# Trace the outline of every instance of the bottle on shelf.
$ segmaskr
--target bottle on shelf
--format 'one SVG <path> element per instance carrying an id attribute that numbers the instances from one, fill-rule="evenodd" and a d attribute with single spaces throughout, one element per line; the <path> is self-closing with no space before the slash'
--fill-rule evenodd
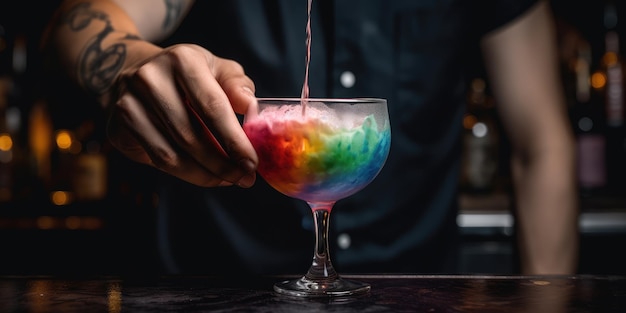
<path id="1" fill-rule="evenodd" d="M 580 43 L 577 48 L 577 53 L 573 62 L 572 70 L 574 74 L 574 94 L 571 101 L 570 106 L 576 139 L 577 151 L 577 175 L 579 188 L 583 197 L 598 196 L 605 192 L 607 185 L 606 147 L 604 109 L 601 100 L 592 88 L 591 68 L 592 56 L 591 48 L 588 43 Z"/>
<path id="2" fill-rule="evenodd" d="M 73 131 L 69 129 L 54 129 L 54 144 L 50 160 L 52 170 L 50 186 L 48 188 L 49 197 L 50 201 L 53 205 L 62 206 L 68 205 L 74 202 L 74 195 L 72 189 L 72 176 L 74 164 L 76 161 L 76 156 L 80 151 L 81 147 L 79 141 L 77 141 Z"/>
<path id="3" fill-rule="evenodd" d="M 606 137 L 606 148 L 607 182 L 611 194 L 616 195 L 623 195 L 626 190 L 626 139 L 625 112 L 625 88 L 624 67 L 620 39 L 620 34 L 618 26 L 618 14 L 615 4 L 611 1 L 607 1 L 604 8 L 605 44 L 605 50 L 601 60 L 602 69 L 606 78 L 606 83 L 604 87 L 604 98 L 606 125 L 605 133 Z"/>
<path id="4" fill-rule="evenodd" d="M 51 186 L 52 172 L 51 157 L 53 150 L 54 134 L 52 122 L 45 98 L 40 98 L 34 102 L 30 110 L 28 118 L 28 146 L 30 161 L 30 170 L 33 177 L 33 181 L 38 183 L 37 190 L 32 192 L 34 197 L 44 197 L 47 189 Z"/>
<path id="5" fill-rule="evenodd" d="M 107 157 L 102 151 L 101 142 L 92 136 L 93 122 L 87 119 L 74 129 L 57 129 L 54 136 L 55 146 L 52 156 L 52 164 L 53 170 L 50 197 L 53 204 L 62 205 L 100 201 L 106 198 L 108 190 L 108 182 Z"/>
<path id="6" fill-rule="evenodd" d="M 13 164 L 13 155 L 14 139 L 7 126 L 7 109 L 8 95 L 10 88 L 12 82 L 6 77 L 0 77 L 0 202 L 7 202 L 13 200 L 13 181 L 14 177 Z"/>
<path id="7" fill-rule="evenodd" d="M 0 201 L 14 201 L 24 198 L 24 190 L 27 186 L 27 172 L 28 164 L 26 154 L 27 152 L 23 144 L 22 115 L 25 96 L 21 83 L 26 69 L 26 38 L 19 34 L 13 38 L 0 30 L 0 43 L 4 44 L 0 52 L 0 63 L 2 67 L 0 71 L 0 187 Z"/>
<path id="8" fill-rule="evenodd" d="M 102 153 L 102 144 L 94 135 L 95 122 L 91 120 L 85 120 L 78 128 L 76 132 L 78 140 L 82 142 L 82 148 L 76 157 L 74 167 L 72 181 L 72 188 L 76 197 L 76 200 L 86 202 L 103 200 L 107 194 L 107 159 L 106 155 Z"/>
<path id="9" fill-rule="evenodd" d="M 474 78 L 471 82 L 467 100 L 467 112 L 464 117 L 463 122 L 464 131 L 463 140 L 463 151 L 461 179 L 461 186 L 464 191 L 471 194 L 487 194 L 495 191 L 497 180 L 499 164 L 499 135 L 493 107 L 492 98 L 487 95 L 486 90 L 486 83 L 484 79 L 480 78 Z"/>

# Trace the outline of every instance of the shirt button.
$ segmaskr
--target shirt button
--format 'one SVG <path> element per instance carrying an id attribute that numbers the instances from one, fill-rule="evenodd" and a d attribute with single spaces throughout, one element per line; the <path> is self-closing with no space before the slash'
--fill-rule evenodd
<path id="1" fill-rule="evenodd" d="M 356 79 L 355 74 L 350 71 L 344 71 L 340 76 L 340 82 L 342 86 L 346 88 L 350 88 L 354 86 Z"/>
<path id="2" fill-rule="evenodd" d="M 339 248 L 344 250 L 349 248 L 351 244 L 351 239 L 349 235 L 344 233 L 343 233 L 338 236 L 337 241 Z"/>

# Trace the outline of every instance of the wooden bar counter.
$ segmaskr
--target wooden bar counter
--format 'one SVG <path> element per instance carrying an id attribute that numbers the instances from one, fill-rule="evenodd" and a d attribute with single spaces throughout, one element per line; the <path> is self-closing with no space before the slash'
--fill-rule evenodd
<path id="1" fill-rule="evenodd" d="M 0 312 L 238 312 L 449 312 L 626 312 L 626 276 L 543 276 L 421 275 L 382 275 L 343 275 L 349 278 L 369 282 L 373 288 L 369 294 L 355 298 L 296 299 L 273 293 L 273 283 L 289 277 L 259 277 L 230 279 L 211 277 L 168 276 L 148 279 L 105 277 L 81 278 L 66 278 L 39 276 L 0 276 Z"/>

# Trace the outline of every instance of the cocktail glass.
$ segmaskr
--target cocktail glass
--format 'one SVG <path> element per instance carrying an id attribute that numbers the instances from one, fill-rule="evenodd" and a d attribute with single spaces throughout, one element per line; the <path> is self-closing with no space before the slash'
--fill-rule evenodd
<path id="1" fill-rule="evenodd" d="M 329 252 L 328 236 L 330 212 L 336 202 L 353 194 L 367 186 L 377 175 L 386 161 L 390 146 L 390 126 L 386 100 L 373 98 L 339 99 L 262 98 L 250 107 L 244 118 L 243 128 L 259 156 L 258 172 L 272 187 L 285 195 L 306 201 L 312 210 L 315 228 L 315 243 L 313 261 L 307 273 L 300 278 L 276 283 L 273 288 L 277 293 L 300 297 L 333 297 L 365 294 L 371 290 L 368 283 L 341 278 L 333 267 Z"/>

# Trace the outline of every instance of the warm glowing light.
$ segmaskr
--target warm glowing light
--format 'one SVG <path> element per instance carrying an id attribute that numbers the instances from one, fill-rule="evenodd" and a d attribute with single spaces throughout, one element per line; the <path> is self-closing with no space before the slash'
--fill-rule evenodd
<path id="1" fill-rule="evenodd" d="M 70 132 L 65 130 L 61 130 L 57 132 L 55 142 L 56 140 L 57 147 L 62 150 L 67 150 L 71 148 L 72 144 L 72 136 Z"/>
<path id="2" fill-rule="evenodd" d="M 36 102 L 29 113 L 28 134 L 28 146 L 32 152 L 33 162 L 36 167 L 37 175 L 46 181 L 48 181 L 51 171 L 50 154 L 53 148 L 53 138 L 54 140 L 53 127 L 51 118 L 45 108 L 45 103 L 41 102 Z"/>
<path id="3" fill-rule="evenodd" d="M 58 205 L 65 205 L 70 203 L 71 201 L 71 196 L 69 192 L 65 191 L 55 191 L 51 193 L 51 200 L 53 204 Z"/>
<path id="4" fill-rule="evenodd" d="M 13 143 L 12 139 L 10 135 L 6 133 L 2 133 L 1 135 L 0 133 L 0 151 L 8 151 L 12 149 Z"/>
<path id="5" fill-rule="evenodd" d="M 82 219 L 82 227 L 83 229 L 94 230 L 102 228 L 102 222 L 100 218 L 94 217 L 85 217 L 83 218 Z"/>
<path id="6" fill-rule="evenodd" d="M 463 127 L 468 130 L 472 129 L 475 124 L 476 124 L 477 120 L 476 116 L 475 116 L 471 114 L 468 114 L 464 116 L 463 121 Z"/>
<path id="7" fill-rule="evenodd" d="M 122 311 L 122 291 L 121 287 L 119 283 L 110 283 L 107 294 L 108 302 L 108 313 L 118 313 Z"/>
<path id="8" fill-rule="evenodd" d="M 54 297 L 50 297 L 51 290 L 55 288 L 49 280 L 43 279 L 37 279 L 26 285 L 28 289 L 25 293 L 27 300 L 26 300 L 29 305 L 29 312 L 44 312 L 49 311 L 51 307 L 55 305 L 54 301 Z"/>
<path id="9" fill-rule="evenodd" d="M 80 217 L 74 216 L 70 216 L 65 219 L 65 224 L 66 228 L 73 230 L 78 229 L 81 227 L 82 222 Z"/>
<path id="10" fill-rule="evenodd" d="M 606 84 L 606 76 L 601 72 L 595 72 L 591 77 L 591 84 L 594 89 L 599 89 L 603 88 Z"/>
<path id="11" fill-rule="evenodd" d="M 608 52 L 603 55 L 603 61 L 606 66 L 611 66 L 616 64 L 618 60 L 618 57 L 616 53 L 614 52 Z"/>
<path id="12" fill-rule="evenodd" d="M 55 224 L 55 221 L 53 217 L 47 216 L 41 216 L 37 218 L 36 223 L 37 227 L 41 229 L 50 229 L 54 228 Z"/>

